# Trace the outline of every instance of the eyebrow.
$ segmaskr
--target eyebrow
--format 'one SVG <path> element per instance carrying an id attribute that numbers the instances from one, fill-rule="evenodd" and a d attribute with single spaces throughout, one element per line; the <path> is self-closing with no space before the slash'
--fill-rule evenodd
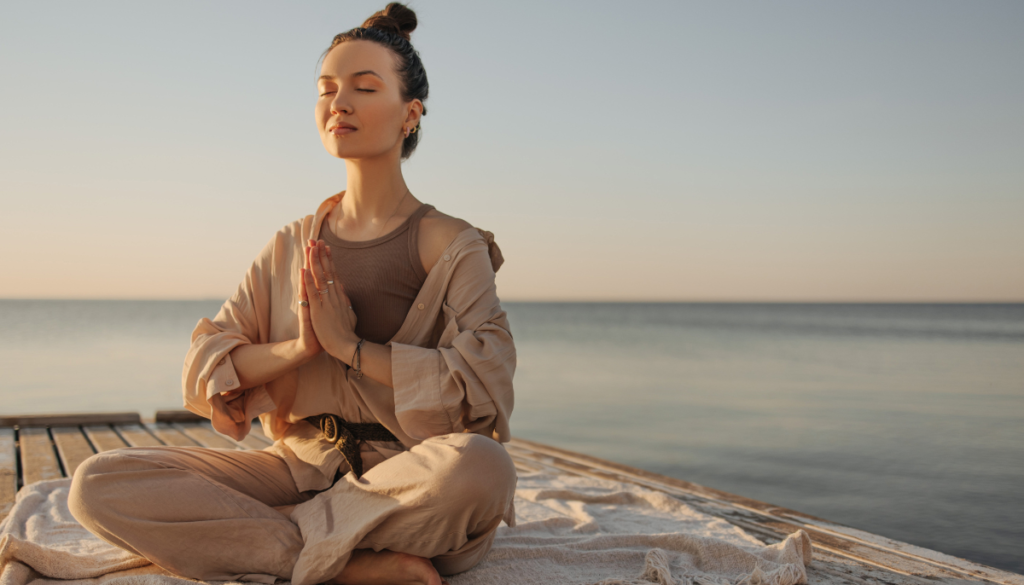
<path id="1" fill-rule="evenodd" d="M 357 77 L 368 74 L 373 75 L 384 81 L 382 77 L 373 70 L 364 70 L 352 74 L 351 77 Z M 318 82 L 325 80 L 335 80 L 339 79 L 335 76 L 329 75 L 323 75 L 318 78 Z"/>

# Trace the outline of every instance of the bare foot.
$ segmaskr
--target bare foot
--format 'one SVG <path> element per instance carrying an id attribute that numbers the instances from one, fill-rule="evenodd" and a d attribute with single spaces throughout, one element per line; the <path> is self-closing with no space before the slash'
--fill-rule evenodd
<path id="1" fill-rule="evenodd" d="M 385 550 L 377 552 L 370 549 L 358 549 L 353 551 L 351 557 L 342 572 L 328 582 L 332 585 L 448 585 L 448 581 L 442 578 L 428 559 L 409 554 Z"/>

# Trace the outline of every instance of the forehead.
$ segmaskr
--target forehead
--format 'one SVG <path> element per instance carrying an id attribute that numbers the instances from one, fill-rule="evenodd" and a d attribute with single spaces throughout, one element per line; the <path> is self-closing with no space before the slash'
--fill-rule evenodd
<path id="1" fill-rule="evenodd" d="M 347 78 L 358 72 L 369 70 L 373 71 L 386 81 L 391 81 L 395 79 L 394 64 L 393 56 L 390 50 L 372 41 L 365 41 L 357 40 L 343 42 L 331 50 L 325 58 L 321 67 L 321 75 L 333 76 L 342 79 Z"/>

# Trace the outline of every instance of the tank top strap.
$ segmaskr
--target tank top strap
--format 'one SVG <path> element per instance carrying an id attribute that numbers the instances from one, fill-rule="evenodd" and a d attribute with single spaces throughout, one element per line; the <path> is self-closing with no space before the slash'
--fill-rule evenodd
<path id="1" fill-rule="evenodd" d="M 419 254 L 418 237 L 420 219 L 428 212 L 435 207 L 430 204 L 423 204 L 410 216 L 410 224 L 408 232 L 408 240 L 409 258 L 414 270 L 421 281 L 426 280 L 427 274 L 423 267 Z"/>

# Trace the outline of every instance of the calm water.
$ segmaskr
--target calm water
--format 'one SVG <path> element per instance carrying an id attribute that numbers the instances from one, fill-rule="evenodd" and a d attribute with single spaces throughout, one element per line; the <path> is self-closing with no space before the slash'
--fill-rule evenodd
<path id="1" fill-rule="evenodd" d="M 813 514 L 847 525 L 1013 571 L 1024 572 L 1024 324 L 1024 305 L 938 305 L 506 303 L 519 354 L 513 432 L 519 435 Z M 180 373 L 192 329 L 200 317 L 215 315 L 221 301 L 8 301 L 0 301 L 0 411 L 10 413 L 129 410 L 149 415 L 159 408 L 181 408 Z"/>

